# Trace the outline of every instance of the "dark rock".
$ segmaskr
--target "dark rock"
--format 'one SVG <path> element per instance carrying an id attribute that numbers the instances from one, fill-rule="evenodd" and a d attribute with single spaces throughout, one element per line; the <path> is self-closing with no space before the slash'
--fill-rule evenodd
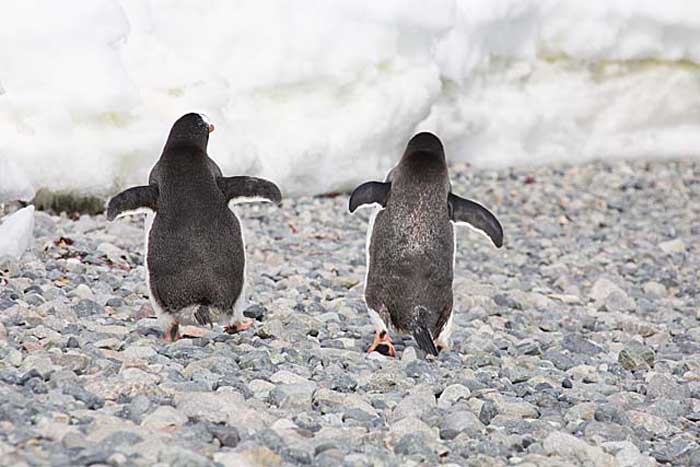
<path id="1" fill-rule="evenodd" d="M 100 443 L 100 447 L 108 451 L 112 451 L 123 446 L 131 446 L 144 440 L 142 437 L 135 433 L 127 431 L 117 431 L 104 438 Z"/>
<path id="2" fill-rule="evenodd" d="M 88 318 L 95 315 L 99 315 L 104 313 L 103 307 L 97 303 L 91 300 L 87 299 L 82 299 L 79 303 L 73 306 L 73 309 L 80 318 Z"/>
<path id="3" fill-rule="evenodd" d="M 41 377 L 34 377 L 25 382 L 24 386 L 26 387 L 35 394 L 44 394 L 48 393 L 48 387 Z"/>
<path id="4" fill-rule="evenodd" d="M 11 370 L 0 370 L 0 381 L 6 384 L 13 385 L 21 385 L 22 380 L 22 376 L 15 371 Z"/>
<path id="5" fill-rule="evenodd" d="M 80 348 L 80 344 L 78 340 L 75 336 L 70 336 L 67 340 L 66 344 L 66 348 Z"/>
<path id="6" fill-rule="evenodd" d="M 621 407 L 619 405 L 611 404 L 605 404 L 600 406 L 595 410 L 594 415 L 594 419 L 599 422 L 607 422 L 621 424 L 625 424 L 629 421 Z"/>
<path id="7" fill-rule="evenodd" d="M 62 389 L 63 393 L 72 397 L 79 401 L 83 402 L 87 407 L 89 409 L 98 409 L 104 407 L 104 400 L 86 390 L 82 387 L 76 384 L 66 384 Z"/>
<path id="8" fill-rule="evenodd" d="M 352 392 L 356 389 L 358 384 L 356 380 L 350 375 L 346 373 L 342 373 L 333 377 L 331 385 L 331 389 L 340 392 Z"/>
<path id="9" fill-rule="evenodd" d="M 486 400 L 482 406 L 479 415 L 479 420 L 485 425 L 489 425 L 491 421 L 497 414 L 497 410 L 494 402 L 490 400 Z"/>
<path id="10" fill-rule="evenodd" d="M 543 359 L 550 361 L 558 370 L 565 371 L 577 365 L 577 363 L 569 356 L 557 351 L 548 351 L 543 354 Z"/>
<path id="11" fill-rule="evenodd" d="M 112 297 L 106 301 L 106 306 L 108 306 L 114 308 L 118 308 L 126 305 L 125 301 L 121 298 L 116 297 Z"/>
<path id="12" fill-rule="evenodd" d="M 416 433 L 409 433 L 401 437 L 394 447 L 394 451 L 396 455 L 417 456 L 424 460 L 431 459 L 434 457 L 434 452 L 429 446 L 429 440 L 427 434 L 422 432 Z"/>
<path id="13" fill-rule="evenodd" d="M 40 373 L 36 369 L 32 368 L 24 374 L 22 375 L 20 379 L 19 384 L 23 386 L 25 385 L 31 380 L 35 378 L 39 378 L 40 380 L 44 379 Z"/>
<path id="14" fill-rule="evenodd" d="M 262 321 L 264 317 L 268 312 L 266 308 L 256 304 L 248 307 L 243 313 L 245 317 L 253 319 L 257 321 Z"/>
<path id="15" fill-rule="evenodd" d="M 289 462 L 293 465 L 309 465 L 313 463 L 313 459 L 310 453 L 306 451 L 296 448 L 284 448 L 281 454 L 284 459 Z"/>
<path id="16" fill-rule="evenodd" d="M 575 354 L 595 355 L 603 351 L 601 347 L 579 334 L 567 334 L 562 340 L 561 344 L 563 348 Z"/>
<path id="17" fill-rule="evenodd" d="M 257 443 L 262 445 L 279 454 L 281 454 L 287 446 L 285 441 L 272 429 L 265 429 L 255 433 L 251 439 Z"/>
<path id="18" fill-rule="evenodd" d="M 214 438 L 218 440 L 222 447 L 227 447 L 234 448 L 240 443 L 240 435 L 237 429 L 228 425 L 216 424 L 208 424 L 207 428 Z"/>
<path id="19" fill-rule="evenodd" d="M 506 295 L 502 294 L 498 294 L 493 297 L 494 302 L 497 306 L 521 310 L 523 309 L 522 304 L 521 304 L 510 297 Z"/>
<path id="20" fill-rule="evenodd" d="M 268 353 L 265 351 L 251 351 L 241 356 L 239 363 L 240 369 L 249 369 L 257 371 L 265 371 L 270 372 L 274 370 L 273 366 Z"/>

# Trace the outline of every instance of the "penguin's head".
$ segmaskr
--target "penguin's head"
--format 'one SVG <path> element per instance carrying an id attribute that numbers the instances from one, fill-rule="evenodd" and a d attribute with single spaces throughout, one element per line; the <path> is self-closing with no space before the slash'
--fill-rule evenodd
<path id="1" fill-rule="evenodd" d="M 194 113 L 189 113 L 179 118 L 173 125 L 166 143 L 166 147 L 187 146 L 192 146 L 201 149 L 206 152 L 210 132 L 214 132 L 214 126 L 204 114 Z"/>
<path id="2" fill-rule="evenodd" d="M 444 148 L 439 138 L 435 134 L 428 132 L 422 132 L 415 135 L 409 140 L 405 153 L 407 154 L 415 152 L 421 152 L 427 154 L 433 154 L 437 156 L 442 156 L 444 159 Z"/>
<path id="3" fill-rule="evenodd" d="M 407 175 L 414 182 L 423 180 L 428 181 L 447 177 L 447 165 L 443 146 L 439 138 L 434 134 L 427 132 L 421 132 L 412 137 L 408 143 L 402 159 L 394 170 Z"/>

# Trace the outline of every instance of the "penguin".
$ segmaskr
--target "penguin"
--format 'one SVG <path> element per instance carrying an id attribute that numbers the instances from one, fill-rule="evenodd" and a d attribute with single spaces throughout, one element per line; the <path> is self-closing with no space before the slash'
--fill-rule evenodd
<path id="1" fill-rule="evenodd" d="M 129 188 L 110 199 L 107 205 L 107 217 L 110 221 L 127 214 L 147 211 L 145 242 L 146 281 L 152 306 L 164 327 L 166 340 L 174 341 L 180 338 L 179 324 L 213 325 L 214 320 L 225 326 L 224 330 L 229 333 L 241 331 L 251 326 L 252 322 L 243 318 L 245 275 L 245 248 L 239 219 L 229 207 L 228 203 L 250 198 L 281 204 L 281 192 L 275 184 L 263 179 L 245 176 L 224 177 L 220 168 L 207 154 L 208 139 L 214 127 L 203 114 L 189 113 L 180 118 L 173 124 L 159 160 L 149 174 L 148 185 Z"/>
<path id="2" fill-rule="evenodd" d="M 473 201 L 459 197 L 452 192 L 443 145 L 437 135 L 423 131 L 411 138 L 400 161 L 387 175 L 384 182 L 372 181 L 361 184 L 353 190 L 349 200 L 349 212 L 354 213 L 359 207 L 374 205 L 378 206 L 370 219 L 366 243 L 367 265 L 364 295 L 371 321 L 375 329 L 374 340 L 368 351 L 382 350 L 392 357 L 397 356 L 388 330 L 413 336 L 419 348 L 436 357 L 439 351 L 449 349 L 453 323 L 453 284 L 456 244 L 453 224 L 465 224 L 486 235 L 498 249 L 503 245 L 503 230 L 499 221 L 488 209 Z"/>

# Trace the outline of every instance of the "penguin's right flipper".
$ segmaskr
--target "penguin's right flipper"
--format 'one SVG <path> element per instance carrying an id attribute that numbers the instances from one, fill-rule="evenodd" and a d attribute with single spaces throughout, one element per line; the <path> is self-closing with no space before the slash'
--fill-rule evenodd
<path id="1" fill-rule="evenodd" d="M 246 176 L 234 176 L 232 177 L 217 177 L 217 184 L 227 201 L 236 201 L 257 200 L 270 201 L 280 206 L 282 200 L 282 196 L 278 186 L 267 180 L 261 178 Z"/>
<path id="2" fill-rule="evenodd" d="M 379 182 L 371 181 L 360 185 L 354 189 L 350 197 L 349 204 L 349 210 L 352 214 L 358 208 L 364 205 L 374 204 L 378 204 L 385 207 L 388 200 L 391 188 L 391 182 Z"/>
<path id="3" fill-rule="evenodd" d="M 450 193 L 448 197 L 448 205 L 450 220 L 456 223 L 465 223 L 489 237 L 496 247 L 500 248 L 503 244 L 503 230 L 499 221 L 488 209 L 473 201 L 465 199 Z"/>
<path id="4" fill-rule="evenodd" d="M 452 305 L 448 304 L 444 306 L 442 311 L 438 317 L 435 327 L 435 335 L 440 336 L 448 322 L 452 314 Z"/>
<path id="5" fill-rule="evenodd" d="M 153 211 L 157 210 L 158 199 L 159 195 L 158 188 L 154 185 L 140 186 L 130 188 L 120 193 L 109 200 L 107 207 L 107 217 L 110 221 L 121 215 L 125 215 L 137 212 L 141 209 L 149 209 Z"/>

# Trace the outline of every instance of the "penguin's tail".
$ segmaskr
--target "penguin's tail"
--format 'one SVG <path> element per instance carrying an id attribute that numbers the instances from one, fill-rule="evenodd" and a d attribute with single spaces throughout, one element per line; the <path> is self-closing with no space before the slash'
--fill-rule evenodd
<path id="1" fill-rule="evenodd" d="M 197 323 L 203 326 L 209 325 L 210 327 L 213 326 L 213 323 L 210 311 L 208 306 L 204 305 L 199 305 L 197 309 L 194 313 L 194 317 Z"/>
<path id="2" fill-rule="evenodd" d="M 413 336 L 419 348 L 425 352 L 434 356 L 438 356 L 438 351 L 434 343 L 432 335 L 426 322 L 428 317 L 428 310 L 422 306 L 416 306 L 417 322 L 417 326 L 413 332 Z"/>

